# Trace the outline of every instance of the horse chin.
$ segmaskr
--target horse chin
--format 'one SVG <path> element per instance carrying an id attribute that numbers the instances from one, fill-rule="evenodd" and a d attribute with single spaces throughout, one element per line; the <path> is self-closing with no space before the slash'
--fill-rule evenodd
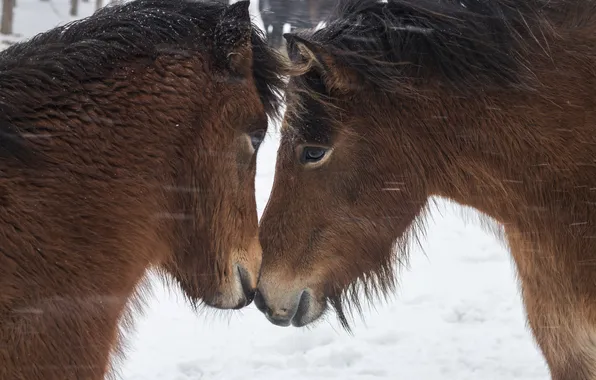
<path id="1" fill-rule="evenodd" d="M 241 299 L 235 301 L 225 297 L 221 296 L 217 296 L 209 299 L 203 299 L 203 304 L 209 307 L 221 310 L 238 310 L 243 308 L 249 305 L 253 300 Z"/>
<path id="2" fill-rule="evenodd" d="M 296 314 L 291 321 L 291 325 L 298 328 L 306 326 L 320 319 L 324 314 L 327 309 L 327 305 L 326 301 L 321 303 L 317 303 L 317 306 L 311 307 L 303 314 Z"/>
<path id="3" fill-rule="evenodd" d="M 295 327 L 303 327 L 312 323 L 320 319 L 325 313 L 328 307 L 326 299 L 318 299 L 314 297 L 308 292 L 304 292 L 301 297 L 298 307 L 294 316 L 291 320 L 291 325 Z"/>

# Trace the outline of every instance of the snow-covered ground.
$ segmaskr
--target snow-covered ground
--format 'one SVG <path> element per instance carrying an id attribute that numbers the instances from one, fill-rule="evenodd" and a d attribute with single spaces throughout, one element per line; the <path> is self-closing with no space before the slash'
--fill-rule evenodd
<path id="1" fill-rule="evenodd" d="M 413 251 L 410 269 L 402 274 L 400 291 L 388 302 L 365 311 L 365 320 L 355 319 L 353 335 L 345 333 L 334 318 L 309 329 L 283 328 L 270 325 L 253 305 L 239 312 L 216 313 L 206 310 L 197 315 L 186 304 L 178 291 L 165 289 L 161 282 L 154 279 L 154 291 L 144 314 L 137 317 L 136 332 L 129 336 L 128 355 L 120 367 L 120 378 L 127 380 L 227 380 L 245 379 L 276 380 L 282 379 L 297 380 L 341 379 L 346 380 L 398 379 L 413 380 L 459 380 L 548 379 L 547 368 L 527 329 L 511 260 L 504 247 L 475 223 L 464 223 L 459 207 L 440 201 L 432 213 L 423 247 Z M 69 20 L 67 0 L 17 0 L 14 32 L 28 37 Z M 272 183 L 278 135 L 273 133 L 267 137 L 258 158 L 257 199 L 260 214 L 264 208 Z M 81 16 L 91 14 L 92 2 L 80 4 Z M 250 8 L 260 23 L 255 2 Z"/>

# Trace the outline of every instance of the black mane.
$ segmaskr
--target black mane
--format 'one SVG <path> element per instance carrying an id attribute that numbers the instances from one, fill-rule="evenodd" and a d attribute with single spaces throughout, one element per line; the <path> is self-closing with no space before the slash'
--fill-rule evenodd
<path id="1" fill-rule="evenodd" d="M 201 51 L 207 53 L 212 49 L 214 32 L 226 5 L 216 2 L 202 2 L 190 0 L 140 0 L 120 5 L 112 5 L 102 8 L 89 17 L 69 23 L 40 34 L 27 41 L 13 45 L 0 53 L 0 151 L 16 154 L 20 134 L 16 132 L 18 121 L 26 121 L 29 113 L 41 106 L 48 97 L 62 94 L 66 96 L 88 82 L 105 78 L 113 71 L 135 61 L 155 59 L 162 51 Z M 268 47 L 260 29 L 253 25 L 251 38 L 253 47 L 253 73 L 259 93 L 268 115 L 276 116 L 281 102 L 280 98 L 284 83 L 280 76 L 283 62 L 275 51 Z M 35 89 L 35 91 L 24 91 L 28 88 Z M 37 98 L 30 97 L 33 92 Z"/>
<path id="2" fill-rule="evenodd" d="M 317 31 L 303 31 L 298 35 L 333 50 L 335 59 L 360 73 L 366 81 L 385 91 L 394 92 L 408 80 L 433 78 L 465 91 L 479 87 L 522 85 L 527 55 L 532 42 L 537 46 L 544 43 L 550 27 L 559 23 L 566 23 L 570 26 L 581 26 L 587 14 L 594 15 L 594 5 L 581 1 L 573 3 L 567 0 L 392 0 L 385 2 L 374 0 L 342 0 L 328 20 L 325 27 Z M 289 45 L 289 56 L 296 54 L 295 46 Z"/>

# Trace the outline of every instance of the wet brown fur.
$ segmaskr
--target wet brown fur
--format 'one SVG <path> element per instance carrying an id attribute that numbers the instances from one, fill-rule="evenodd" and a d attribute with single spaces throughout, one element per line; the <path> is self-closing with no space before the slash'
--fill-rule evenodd
<path id="1" fill-rule="evenodd" d="M 132 315 L 127 313 L 143 302 L 141 283 L 148 269 L 154 268 L 181 288 L 193 306 L 204 304 L 219 307 L 240 263 L 251 273 L 254 287 L 260 264 L 254 184 L 256 157 L 246 133 L 267 128 L 267 116 L 275 116 L 280 101 L 282 61 L 264 42 L 264 37 L 250 22 L 247 1 L 230 6 L 181 0 L 141 0 L 104 8 L 88 18 L 49 31 L 0 52 L 0 380 L 99 380 L 108 375 L 110 355 L 119 351 L 118 322 L 130 325 Z"/>
<path id="2" fill-rule="evenodd" d="M 422 230 L 429 197 L 440 196 L 474 208 L 500 223 L 515 262 L 530 327 L 555 380 L 596 379 L 596 96 L 596 3 L 587 1 L 496 0 L 480 1 L 391 0 L 385 4 L 374 1 L 344 0 L 324 29 L 287 36 L 289 55 L 294 64 L 294 75 L 289 82 L 288 101 L 273 190 L 261 223 L 261 243 L 264 251 L 260 285 L 262 310 L 275 311 L 278 294 L 307 290 L 309 306 L 330 302 L 338 311 L 344 325 L 343 304 L 359 307 L 357 288 L 365 285 L 365 295 L 390 292 L 395 284 L 393 263 L 406 261 L 410 239 Z M 327 161 L 318 167 L 303 168 L 297 159 L 301 145 L 320 145 L 334 148 Z"/>

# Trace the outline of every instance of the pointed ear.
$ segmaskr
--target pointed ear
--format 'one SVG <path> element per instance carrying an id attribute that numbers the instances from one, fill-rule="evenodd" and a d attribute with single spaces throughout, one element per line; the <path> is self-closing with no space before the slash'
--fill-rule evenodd
<path id="1" fill-rule="evenodd" d="M 251 41 L 252 33 L 252 23 L 250 17 L 249 8 L 250 0 L 243 0 L 226 7 L 215 29 L 214 38 L 214 49 L 217 62 L 233 73 L 242 76 L 250 75 L 252 71 L 252 45 Z"/>
<path id="2" fill-rule="evenodd" d="M 288 56 L 291 62 L 299 67 L 303 66 L 303 71 L 307 72 L 314 69 L 322 78 L 328 90 L 333 90 L 342 92 L 346 92 L 356 87 L 357 74 L 340 62 L 332 48 L 328 48 L 316 42 L 310 41 L 304 38 L 291 33 L 287 33 L 283 35 L 287 42 L 287 48 Z"/>

